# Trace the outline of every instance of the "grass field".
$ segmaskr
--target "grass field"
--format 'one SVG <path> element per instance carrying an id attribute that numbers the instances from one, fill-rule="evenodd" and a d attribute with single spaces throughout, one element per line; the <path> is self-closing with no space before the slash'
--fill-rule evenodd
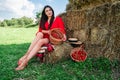
<path id="1" fill-rule="evenodd" d="M 37 30 L 37 28 L 4 28 L 0 27 L 0 80 L 120 80 L 119 75 L 120 69 L 120 62 L 116 60 L 112 61 L 107 60 L 109 59 L 103 58 L 97 58 L 99 59 L 93 58 L 86 58 L 88 59 L 84 62 L 78 62 L 80 63 L 75 62 L 70 59 L 66 61 L 62 62 L 59 62 L 55 64 L 47 64 L 41 63 L 34 58 L 30 61 L 28 66 L 22 71 L 16 71 L 14 70 L 17 65 L 17 61 L 26 51 L 34 37 Z"/>

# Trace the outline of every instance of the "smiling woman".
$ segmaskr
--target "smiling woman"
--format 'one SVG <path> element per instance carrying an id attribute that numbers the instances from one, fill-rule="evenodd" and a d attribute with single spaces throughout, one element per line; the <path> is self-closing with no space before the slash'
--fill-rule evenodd
<path id="1" fill-rule="evenodd" d="M 51 30 L 57 28 L 59 29 L 62 34 L 63 32 L 63 38 L 60 40 L 65 41 L 66 41 L 66 34 L 64 26 L 64 24 L 61 18 L 57 16 L 58 17 L 54 17 L 54 11 L 51 6 L 47 5 L 43 8 L 43 9 L 41 18 L 39 24 L 40 22 L 39 27 L 39 28 L 38 32 L 37 32 L 35 37 L 33 41 L 29 47 L 28 50 L 23 57 L 20 58 L 18 62 L 18 67 L 14 70 L 23 70 L 26 66 L 29 61 L 30 60 L 34 57 L 41 48 L 41 47 L 45 45 L 50 44 L 50 34 Z"/>

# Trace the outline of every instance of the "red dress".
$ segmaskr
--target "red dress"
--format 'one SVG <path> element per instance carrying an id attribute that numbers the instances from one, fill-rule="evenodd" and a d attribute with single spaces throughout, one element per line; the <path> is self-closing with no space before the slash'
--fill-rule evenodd
<path id="1" fill-rule="evenodd" d="M 65 34 L 66 34 L 64 26 L 64 24 L 61 18 L 57 16 L 54 20 L 50 29 L 50 30 L 54 28 L 59 28 L 61 31 L 62 32 Z M 41 54 L 36 54 L 37 57 L 40 58 L 40 61 L 43 62 L 43 56 L 45 55 Z M 49 52 L 52 51 L 53 51 L 53 49 L 51 45 L 47 44 L 47 47 Z M 43 36 L 44 34 L 43 38 L 48 38 L 49 40 L 49 34 L 45 34 L 44 32 Z M 47 22 L 46 21 L 45 26 L 46 30 L 48 30 L 48 27 L 49 23 Z M 37 33 L 36 32 L 36 36 L 38 32 L 42 32 L 42 30 L 39 26 L 39 29 Z M 50 51 L 49 49 L 50 47 Z"/>
<path id="2" fill-rule="evenodd" d="M 61 18 L 57 16 L 54 20 L 50 29 L 50 30 L 54 28 L 59 28 L 61 31 L 62 32 L 65 34 L 66 34 L 64 26 L 64 24 Z M 46 21 L 45 26 L 46 30 L 48 30 L 48 27 L 49 23 L 47 22 Z M 42 37 L 47 38 L 49 39 L 49 34 L 43 34 L 45 35 Z M 39 29 L 37 33 L 42 31 L 42 30 L 39 26 Z"/>

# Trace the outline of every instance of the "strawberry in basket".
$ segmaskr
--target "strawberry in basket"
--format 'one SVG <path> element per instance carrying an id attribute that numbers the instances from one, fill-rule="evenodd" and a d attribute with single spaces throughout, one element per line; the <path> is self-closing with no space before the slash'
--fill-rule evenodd
<path id="1" fill-rule="evenodd" d="M 72 50 L 70 55 L 72 59 L 73 60 L 77 62 L 84 61 L 85 61 L 87 57 L 87 53 L 86 52 L 83 48 L 83 46 L 77 48 L 75 48 Z"/>

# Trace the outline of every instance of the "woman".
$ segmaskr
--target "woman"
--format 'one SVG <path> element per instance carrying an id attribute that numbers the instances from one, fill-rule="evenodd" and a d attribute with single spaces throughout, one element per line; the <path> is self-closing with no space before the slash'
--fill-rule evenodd
<path id="1" fill-rule="evenodd" d="M 34 57 L 40 49 L 42 45 L 50 43 L 49 42 L 49 34 L 51 29 L 55 28 L 59 28 L 61 31 L 62 33 L 63 31 L 64 35 L 63 41 L 67 40 L 66 39 L 66 36 L 64 26 L 64 24 L 61 18 L 60 17 L 56 17 L 55 19 L 54 14 L 54 13 L 53 9 L 49 6 L 47 6 L 49 5 L 45 6 L 42 12 L 42 16 L 40 21 L 38 33 L 37 31 L 36 36 L 35 38 L 31 44 L 28 50 L 24 56 L 20 58 L 18 62 L 18 67 L 14 70 L 23 70 L 26 66 L 30 59 Z"/>

